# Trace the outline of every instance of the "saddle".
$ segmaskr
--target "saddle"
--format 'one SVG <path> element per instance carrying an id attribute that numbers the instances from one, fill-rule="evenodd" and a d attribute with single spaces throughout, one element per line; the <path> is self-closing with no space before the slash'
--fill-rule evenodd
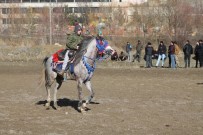
<path id="1" fill-rule="evenodd" d="M 53 71 L 58 72 L 59 72 L 63 69 L 62 68 L 63 63 L 59 63 L 58 61 L 63 61 L 65 57 L 65 55 L 68 49 L 64 49 L 60 50 L 53 55 L 53 64 L 52 68 L 53 66 Z M 73 60 L 76 53 L 76 51 L 74 50 L 69 50 L 68 57 L 69 57 L 69 61 L 72 61 Z M 66 67 L 67 70 L 70 64 L 68 63 Z"/>
<path id="2" fill-rule="evenodd" d="M 58 59 L 61 61 L 63 61 L 65 57 L 65 55 L 68 49 L 64 49 L 62 50 L 57 52 L 58 54 Z M 70 60 L 73 59 L 74 56 L 76 52 L 75 50 L 69 50 L 68 56 Z"/>

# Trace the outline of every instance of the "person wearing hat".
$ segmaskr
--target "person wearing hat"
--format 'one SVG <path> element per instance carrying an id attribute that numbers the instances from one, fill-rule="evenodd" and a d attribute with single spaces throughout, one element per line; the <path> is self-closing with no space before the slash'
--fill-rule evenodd
<path id="1" fill-rule="evenodd" d="M 73 57 L 75 53 L 78 48 L 78 47 L 81 43 L 84 38 L 82 35 L 82 28 L 76 20 L 75 25 L 74 32 L 72 33 L 67 33 L 67 36 L 66 49 L 65 48 L 63 54 L 65 54 L 62 66 L 62 69 L 58 74 L 63 77 L 66 69 L 68 69 L 67 66 L 68 68 L 68 63 L 75 57 Z"/>
<path id="2" fill-rule="evenodd" d="M 69 49 L 73 50 L 77 50 L 78 43 L 79 45 L 83 39 L 82 32 L 82 28 L 79 24 L 79 22 L 78 24 L 76 20 L 75 25 L 74 32 L 72 33 L 68 33 L 67 36 L 66 47 Z"/>

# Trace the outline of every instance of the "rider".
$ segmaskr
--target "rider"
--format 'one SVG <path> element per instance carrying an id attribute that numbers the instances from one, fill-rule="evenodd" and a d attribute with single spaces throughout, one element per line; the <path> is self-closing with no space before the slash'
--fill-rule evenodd
<path id="1" fill-rule="evenodd" d="M 78 48 L 78 46 L 81 42 L 83 39 L 82 35 L 81 37 L 82 32 L 82 28 L 76 20 L 74 31 L 74 33 L 70 34 L 66 34 L 68 35 L 66 45 L 66 49 L 64 49 L 62 53 L 63 53 L 64 57 L 63 55 L 64 60 L 63 61 L 59 61 L 60 64 L 60 62 L 64 64 L 62 64 L 62 69 L 59 73 L 59 75 L 61 75 L 63 77 L 67 66 L 69 62 L 73 60 L 74 57 L 73 57 L 75 53 Z M 59 49 L 58 53 L 60 51 Z"/>

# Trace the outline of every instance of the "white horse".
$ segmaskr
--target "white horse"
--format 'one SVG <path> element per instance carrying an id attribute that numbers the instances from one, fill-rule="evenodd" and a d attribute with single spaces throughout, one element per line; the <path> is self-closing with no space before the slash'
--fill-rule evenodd
<path id="1" fill-rule="evenodd" d="M 90 103 L 94 96 L 94 92 L 91 85 L 91 81 L 90 81 L 93 75 L 95 68 L 95 64 L 97 57 L 98 52 L 106 52 L 110 55 L 113 50 L 110 46 L 106 44 L 102 45 L 97 42 L 99 41 L 95 39 L 97 38 L 91 38 L 89 39 L 84 41 L 77 51 L 72 66 L 73 71 L 72 75 L 69 71 L 70 71 L 69 69 L 67 74 L 66 72 L 66 76 L 68 80 L 76 80 L 77 84 L 79 102 L 78 103 L 78 111 L 83 112 L 85 111 L 86 105 Z M 53 65 L 52 61 L 53 57 L 51 56 L 50 58 L 46 57 L 43 62 L 44 62 L 45 72 L 45 85 L 47 92 L 47 103 L 44 105 L 48 108 L 50 107 L 50 103 L 51 99 L 50 94 L 50 90 L 53 83 L 55 82 L 54 90 L 54 94 L 53 99 L 54 97 L 54 102 L 53 106 L 57 109 L 57 91 L 61 86 L 63 82 L 63 78 L 58 75 L 54 70 L 53 72 Z M 89 97 L 86 100 L 84 104 L 82 101 L 82 84 L 85 84 L 90 93 Z"/>

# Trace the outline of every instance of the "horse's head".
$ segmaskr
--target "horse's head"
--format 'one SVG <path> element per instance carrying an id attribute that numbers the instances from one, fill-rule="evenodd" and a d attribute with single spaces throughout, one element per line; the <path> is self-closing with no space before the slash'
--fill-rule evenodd
<path id="1" fill-rule="evenodd" d="M 108 41 L 107 41 L 103 39 L 104 40 L 97 39 L 96 41 L 96 45 L 98 52 L 99 57 L 101 57 L 105 59 L 112 55 L 114 52 L 114 51 L 110 45 L 109 45 Z"/>

